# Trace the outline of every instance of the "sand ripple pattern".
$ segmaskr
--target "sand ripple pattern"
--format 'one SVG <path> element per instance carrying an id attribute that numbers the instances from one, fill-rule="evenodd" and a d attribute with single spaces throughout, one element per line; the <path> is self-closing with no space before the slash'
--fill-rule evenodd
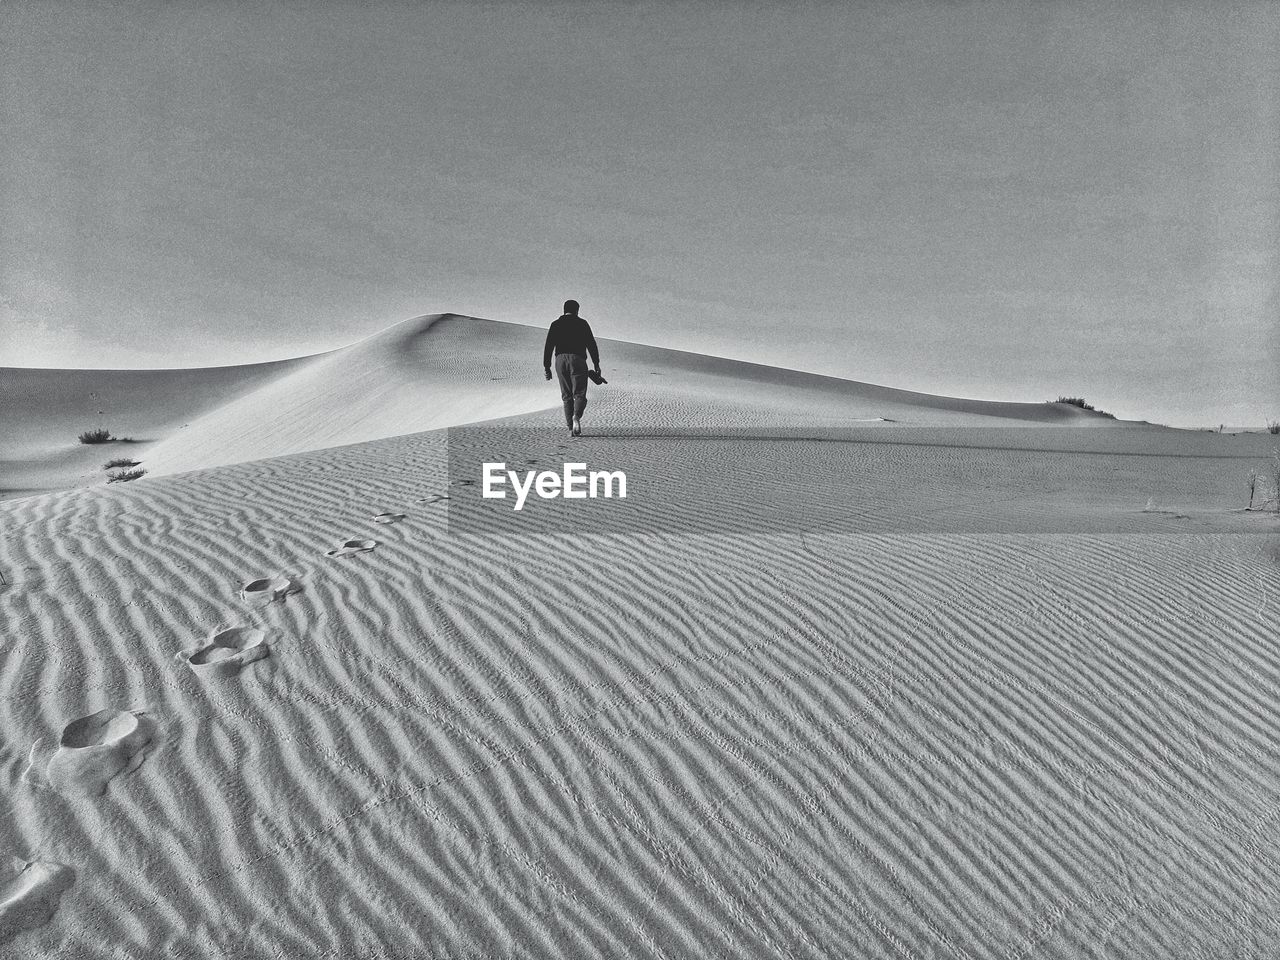
<path id="1" fill-rule="evenodd" d="M 149 481 L 145 488 L 57 494 L 1 505 L 0 743 L 6 763 L 3 849 L 76 867 L 76 883 L 51 921 L 0 947 L 3 957 L 1195 957 L 1280 955 L 1280 605 L 1276 539 L 1256 536 L 758 536 L 492 539 L 444 535 L 445 502 L 417 502 L 447 489 L 441 434 L 426 434 Z M 144 766 L 91 802 L 44 795 L 17 782 L 31 742 L 113 702 L 145 707 L 164 735 Z M 272 654 L 229 684 L 208 685 L 173 663 L 176 651 L 229 621 L 271 630 Z M 306 586 L 283 603 L 246 605 L 238 590 L 256 571 L 276 571 Z M 337 564 L 322 553 L 334 540 L 376 535 L 379 548 Z M 369 518 L 391 508 L 408 516 L 376 528 Z"/>

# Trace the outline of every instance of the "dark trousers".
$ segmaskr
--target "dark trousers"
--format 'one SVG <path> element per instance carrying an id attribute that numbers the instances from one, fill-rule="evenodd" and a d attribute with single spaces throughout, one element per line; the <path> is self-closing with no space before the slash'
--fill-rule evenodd
<path id="1" fill-rule="evenodd" d="M 555 371 L 559 382 L 565 415 L 566 425 L 571 427 L 574 417 L 581 417 L 587 403 L 586 395 L 588 382 L 586 357 L 575 354 L 557 354 L 554 359 Z"/>

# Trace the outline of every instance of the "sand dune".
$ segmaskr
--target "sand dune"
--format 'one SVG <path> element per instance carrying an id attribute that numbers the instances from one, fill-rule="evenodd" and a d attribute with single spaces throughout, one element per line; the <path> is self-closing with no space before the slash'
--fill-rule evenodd
<path id="1" fill-rule="evenodd" d="M 538 411 L 469 404 L 465 387 L 525 363 L 539 332 L 454 320 L 419 324 L 293 368 L 190 423 L 247 461 L 107 488 L 58 492 L 0 503 L 0 755 L 6 775 L 0 854 L 76 869 L 71 886 L 5 881 L 23 918 L 5 929 L 0 957 L 239 956 L 692 957 L 1262 957 L 1280 953 L 1280 843 L 1273 825 L 1280 756 L 1275 642 L 1280 630 L 1280 521 L 1238 511 L 1240 481 L 1269 455 L 1268 440 L 1141 430 L 994 429 L 987 413 L 786 374 L 733 402 L 748 368 L 704 359 L 662 388 L 640 388 L 650 348 L 614 346 L 620 390 L 601 389 L 593 412 L 675 418 L 695 409 L 721 429 L 790 422 L 824 398 L 826 413 L 955 418 L 956 425 L 864 427 L 849 441 L 786 440 L 797 473 L 832 464 L 824 480 L 786 498 L 744 496 L 715 533 L 680 530 L 697 491 L 637 499 L 654 534 L 497 536 L 447 520 L 472 492 L 447 470 L 446 433 L 423 426 L 472 413 L 510 416 L 474 434 L 492 456 L 520 463 L 624 457 L 656 484 L 690 475 L 645 431 L 569 440 L 524 425 L 546 422 L 546 384 L 532 377 Z M 96 793 L 21 781 L 32 746 L 145 707 L 151 748 Z M 749 475 L 753 453 L 727 439 L 683 437 L 710 475 Z M 489 369 L 464 365 L 471 335 L 526 342 Z M 383 402 L 407 435 L 331 446 L 390 425 L 365 396 L 394 381 Z M 822 522 L 848 516 L 896 518 L 899 525 L 831 535 Z M 305 442 L 307 409 L 323 448 L 254 460 L 254 452 Z M 181 434 L 155 445 L 173 469 L 198 457 Z M 268 444 L 250 428 L 273 404 L 285 412 Z M 1045 533 L 1065 518 L 1091 533 Z"/>
<path id="2" fill-rule="evenodd" d="M 541 413 L 558 407 L 557 394 L 541 378 L 540 355 L 544 329 L 442 313 L 405 321 L 351 346 L 312 357 L 250 366 L 178 371 L 62 371 L 0 370 L 4 408 L 15 412 L 0 429 L 0 495 L 17 496 L 36 491 L 103 482 L 101 463 L 111 456 L 134 456 L 152 476 L 296 453 L 492 419 Z M 885 420 L 932 425 L 1114 425 L 1118 422 L 1073 407 L 1040 403 L 1008 403 L 940 397 L 644 345 L 601 340 L 610 389 L 595 392 L 591 419 L 598 424 L 639 424 L 685 428 L 729 422 L 745 425 L 838 424 Z M 88 447 L 75 443 L 79 432 L 100 424 L 142 443 Z M 556 423 L 555 415 L 527 422 Z"/>
<path id="3" fill-rule="evenodd" d="M 162 437 L 184 429 L 193 419 L 297 368 L 305 359 L 216 368 L 160 370 L 55 370 L 0 367 L 0 498 L 103 482 L 102 462 L 115 457 L 141 457 Z M 78 434 L 101 426 L 132 442 L 96 446 L 77 443 Z"/>

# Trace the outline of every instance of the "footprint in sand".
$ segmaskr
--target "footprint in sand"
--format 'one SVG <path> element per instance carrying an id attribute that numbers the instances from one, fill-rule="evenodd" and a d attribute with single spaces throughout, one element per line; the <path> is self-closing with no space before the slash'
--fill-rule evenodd
<path id="1" fill-rule="evenodd" d="M 249 602 L 268 603 L 283 598 L 291 593 L 301 590 L 301 585 L 296 581 L 284 576 L 278 576 L 251 580 L 243 585 L 240 591 L 242 599 Z"/>
<path id="2" fill-rule="evenodd" d="M 372 518 L 375 523 L 387 524 L 396 522 L 405 518 L 406 514 L 401 514 L 387 512 L 376 515 Z"/>
<path id="3" fill-rule="evenodd" d="M 62 793 L 95 796 L 105 793 L 108 782 L 119 774 L 131 772 L 141 766 L 155 726 L 138 711 L 127 711 L 108 708 L 73 721 L 66 726 L 56 744 L 49 738 L 42 738 L 33 745 L 27 770 L 23 774 L 23 780 L 38 786 L 48 786 Z"/>
<path id="4" fill-rule="evenodd" d="M 215 630 L 203 642 L 179 652 L 175 658 L 187 665 L 198 676 L 203 678 L 228 676 L 237 672 L 243 667 L 268 656 L 267 631 L 260 628 L 239 626 Z"/>
<path id="5" fill-rule="evenodd" d="M 334 549 L 327 551 L 325 555 L 329 557 L 339 557 L 370 550 L 377 546 L 377 541 L 369 539 L 352 539 L 343 542 L 340 546 Z"/>
<path id="6" fill-rule="evenodd" d="M 433 494 L 427 497 L 418 498 L 417 502 L 431 504 L 451 499 L 448 495 L 437 494 Z"/>
<path id="7" fill-rule="evenodd" d="M 6 869 L 0 870 L 0 943 L 4 943 L 19 933 L 46 924 L 56 911 L 61 894 L 74 882 L 74 871 L 69 867 L 46 861 L 27 861 L 14 857 Z"/>

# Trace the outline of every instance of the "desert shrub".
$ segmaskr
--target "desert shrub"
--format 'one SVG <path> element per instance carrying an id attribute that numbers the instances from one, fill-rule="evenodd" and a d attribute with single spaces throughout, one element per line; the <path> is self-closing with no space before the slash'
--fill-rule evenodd
<path id="1" fill-rule="evenodd" d="M 1099 415 L 1112 419 L 1116 419 L 1114 415 L 1110 413 L 1096 408 L 1087 402 L 1084 398 L 1060 396 L 1056 401 L 1048 401 L 1051 403 L 1056 402 L 1071 405 L 1087 411 L 1095 412 Z"/>
<path id="2" fill-rule="evenodd" d="M 1273 501 L 1273 505 L 1277 513 L 1280 513 L 1280 447 L 1273 452 L 1273 461 L 1271 466 L 1271 470 L 1273 483 L 1273 489 L 1275 496 Z"/>
<path id="3" fill-rule="evenodd" d="M 109 430 L 102 428 L 98 428 L 80 433 L 78 439 L 83 444 L 100 444 L 114 441 L 116 438 L 112 436 Z"/>
<path id="4" fill-rule="evenodd" d="M 107 483 L 124 482 L 135 480 L 145 475 L 147 471 L 143 469 L 138 469 L 119 470 L 108 473 L 107 479 Z"/>
<path id="5" fill-rule="evenodd" d="M 140 462 L 127 458 L 115 458 L 110 460 L 103 465 L 103 470 L 110 470 L 118 468 L 130 468 L 138 466 Z"/>
<path id="6" fill-rule="evenodd" d="M 1249 498 L 1247 510 L 1255 510 L 1255 497 L 1263 497 L 1258 502 L 1258 508 L 1263 510 L 1272 509 L 1280 514 L 1280 447 L 1273 451 L 1272 461 L 1266 474 L 1254 470 L 1249 474 Z M 1266 488 L 1270 484 L 1273 496 L 1265 498 Z"/>

